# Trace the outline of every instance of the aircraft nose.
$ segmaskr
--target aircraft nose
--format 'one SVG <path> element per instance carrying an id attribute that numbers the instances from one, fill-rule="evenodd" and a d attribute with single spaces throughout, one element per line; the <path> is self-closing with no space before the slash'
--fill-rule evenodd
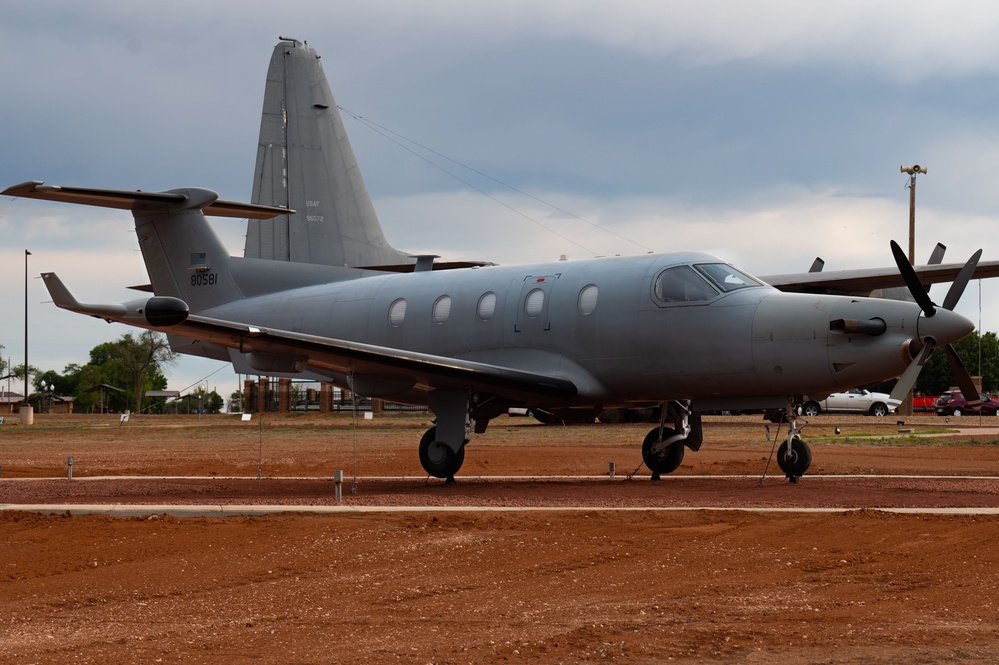
<path id="1" fill-rule="evenodd" d="M 920 316 L 918 324 L 918 334 L 920 338 L 931 337 L 940 345 L 953 343 L 974 331 L 975 327 L 973 323 L 965 317 L 952 311 L 941 308 L 937 308 L 933 317 Z"/>

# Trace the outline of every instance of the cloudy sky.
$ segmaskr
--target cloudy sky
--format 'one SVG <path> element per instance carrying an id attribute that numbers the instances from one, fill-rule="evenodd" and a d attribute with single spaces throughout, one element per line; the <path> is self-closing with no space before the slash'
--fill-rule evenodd
<path id="1" fill-rule="evenodd" d="M 344 115 L 346 126 L 387 236 L 394 245 L 408 251 L 507 263 L 689 249 L 711 252 L 756 274 L 804 271 L 820 255 L 829 269 L 891 265 L 888 240 L 907 244 L 909 195 L 900 164 L 926 164 L 917 188 L 917 256 L 923 262 L 937 241 L 948 245 L 947 261 L 960 263 L 981 246 L 986 259 L 999 260 L 999 194 L 988 169 L 999 159 L 999 8 L 978 2 L 649 1 L 612 3 L 580 0 L 297 2 L 209 2 L 55 1 L 0 0 L 0 188 L 30 179 L 65 185 L 151 190 L 202 185 L 228 199 L 249 201 L 265 74 L 278 35 L 306 40 L 320 53 L 338 105 L 396 135 Z M 90 348 L 130 330 L 55 309 L 36 275 L 55 270 L 83 302 L 107 302 L 136 298 L 128 286 L 147 282 L 128 213 L 0 197 L 0 343 L 16 365 L 24 358 L 24 249 L 29 249 L 30 363 L 45 370 L 86 362 Z M 202 380 L 226 395 L 238 386 L 229 366 L 186 358 L 168 370 L 171 388 L 183 389 Z M 999 331 L 999 282 L 971 284 L 958 310 L 990 331 Z M 437 159 L 453 176 L 399 146 L 399 135 L 496 180 Z M 213 220 L 235 254 L 242 253 L 244 222 Z"/>

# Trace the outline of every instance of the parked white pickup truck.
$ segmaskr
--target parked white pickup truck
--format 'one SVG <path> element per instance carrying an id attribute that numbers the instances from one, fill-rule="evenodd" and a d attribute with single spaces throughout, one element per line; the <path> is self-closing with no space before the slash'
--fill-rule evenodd
<path id="1" fill-rule="evenodd" d="M 855 389 L 844 392 L 831 394 L 824 400 L 806 400 L 802 406 L 802 414 L 806 416 L 815 416 L 825 411 L 865 413 L 875 416 L 884 416 L 895 411 L 897 405 L 889 401 L 889 394 L 876 392 L 860 389 Z"/>

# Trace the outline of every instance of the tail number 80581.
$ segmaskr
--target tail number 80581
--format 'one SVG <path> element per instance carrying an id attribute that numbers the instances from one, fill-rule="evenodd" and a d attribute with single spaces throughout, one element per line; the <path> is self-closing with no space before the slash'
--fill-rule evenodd
<path id="1" fill-rule="evenodd" d="M 218 277 L 217 273 L 212 272 L 210 273 L 196 273 L 191 275 L 191 286 L 211 286 L 216 284 Z"/>

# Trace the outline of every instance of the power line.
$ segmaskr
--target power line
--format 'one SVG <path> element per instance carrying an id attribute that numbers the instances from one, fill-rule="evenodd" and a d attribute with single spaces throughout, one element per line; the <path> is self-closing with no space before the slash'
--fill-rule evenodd
<path id="1" fill-rule="evenodd" d="M 654 250 L 616 232 L 599 225 L 476 169 L 375 122 L 338 105 L 339 109 L 375 132 L 431 165 L 510 210 L 550 232 L 578 246 L 596 256 L 596 253 L 573 240 L 509 205 L 451 172 L 395 139 L 395 137 L 439 157 L 488 180 L 588 225 L 639 247 L 648 252 L 653 252 Z"/>

